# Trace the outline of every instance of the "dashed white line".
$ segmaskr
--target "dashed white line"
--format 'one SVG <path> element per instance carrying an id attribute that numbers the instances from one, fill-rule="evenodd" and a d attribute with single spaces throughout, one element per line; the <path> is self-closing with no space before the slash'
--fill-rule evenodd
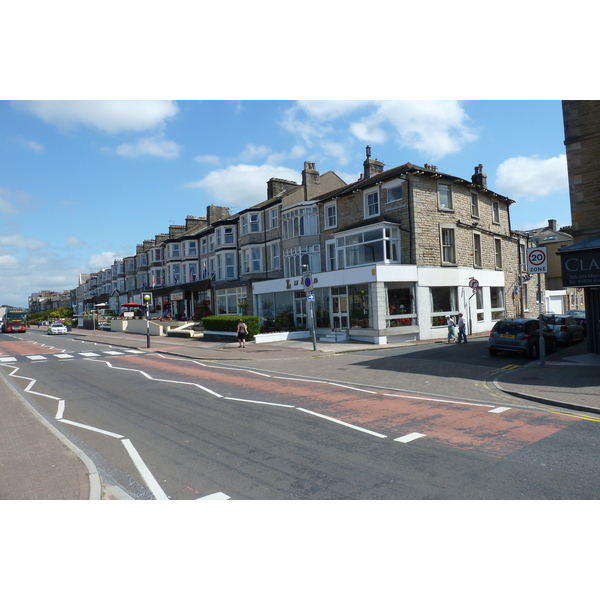
<path id="1" fill-rule="evenodd" d="M 84 424 L 72 421 L 65 419 L 58 419 L 60 422 L 92 431 L 95 432 L 100 433 L 116 438 L 120 439 L 124 437 L 123 435 L 97 428 Z"/>
<path id="2" fill-rule="evenodd" d="M 376 437 L 382 438 L 386 438 L 387 436 L 383 434 L 359 427 L 355 425 L 341 421 L 325 415 L 318 413 L 299 407 L 296 409 L 306 413 L 322 418 L 341 425 L 372 435 Z"/>
<path id="3" fill-rule="evenodd" d="M 487 412 L 494 413 L 501 413 L 510 410 L 510 408 L 508 407 L 498 407 L 494 409 L 493 409 Z"/>
<path id="4" fill-rule="evenodd" d="M 129 439 L 121 439 L 122 442 L 139 472 L 142 477 L 157 500 L 167 500 L 169 499 L 156 480 Z"/>
<path id="5" fill-rule="evenodd" d="M 395 439 L 394 440 L 394 441 L 404 443 L 408 443 L 416 439 L 423 437 L 425 437 L 425 434 L 422 434 L 415 432 L 412 433 Z"/>
<path id="6" fill-rule="evenodd" d="M 198 499 L 196 500 L 226 500 L 230 499 L 230 497 L 222 492 L 217 492 Z"/>
<path id="7" fill-rule="evenodd" d="M 282 404 L 263 401 L 245 399 L 239 398 L 229 397 L 225 397 L 226 400 L 230 400 L 244 402 L 259 404 L 262 404 L 272 406 L 294 408 L 294 406 L 292 405 Z"/>

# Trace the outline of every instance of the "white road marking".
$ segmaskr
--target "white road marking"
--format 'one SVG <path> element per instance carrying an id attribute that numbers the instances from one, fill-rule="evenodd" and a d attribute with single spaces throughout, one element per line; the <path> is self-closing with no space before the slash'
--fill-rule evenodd
<path id="1" fill-rule="evenodd" d="M 271 406 L 275 406 L 293 408 L 295 407 L 292 405 L 274 403 L 263 401 L 245 399 L 239 398 L 229 397 L 225 397 L 226 400 L 230 400 L 259 404 L 263 404 Z"/>
<path id="2" fill-rule="evenodd" d="M 119 434 L 80 423 L 75 422 L 65 419 L 58 419 L 60 422 L 78 427 L 99 433 L 103 434 L 120 439 L 125 436 Z"/>
<path id="3" fill-rule="evenodd" d="M 425 437 L 425 434 L 421 434 L 415 432 L 395 439 L 393 440 L 395 441 L 403 443 L 407 443 L 419 438 L 424 437 Z"/>
<path id="4" fill-rule="evenodd" d="M 0 362 L 7 362 L 5 363 L 12 362 L 16 362 L 17 359 L 14 357 L 0 357 Z"/>
<path id="5" fill-rule="evenodd" d="M 344 422 L 322 414 L 318 413 L 299 407 L 296 409 L 318 417 L 323 418 L 332 422 L 354 429 L 374 436 L 382 438 L 386 438 L 387 436 L 383 434 L 362 428 L 349 423 Z"/>
<path id="6" fill-rule="evenodd" d="M 169 499 L 156 480 L 129 439 L 122 439 L 121 441 L 127 450 L 140 474 L 157 500 L 167 500 Z"/>
<path id="7" fill-rule="evenodd" d="M 136 354 L 143 354 L 146 352 L 139 350 L 131 349 L 127 349 L 124 351 L 129 353 Z"/>
<path id="8" fill-rule="evenodd" d="M 100 354 L 92 352 L 81 352 L 79 353 L 81 356 L 88 357 L 96 357 L 100 356 Z"/>
<path id="9" fill-rule="evenodd" d="M 65 401 L 63 400 L 59 400 L 58 405 L 57 412 L 55 418 L 60 421 L 63 417 L 64 412 L 65 408 Z"/>
<path id="10" fill-rule="evenodd" d="M 494 413 L 501 413 L 510 410 L 510 408 L 508 407 L 498 407 L 494 409 L 487 412 Z"/>
<path id="11" fill-rule="evenodd" d="M 55 356 L 60 359 L 69 359 L 76 358 L 72 355 L 66 354 L 61 353 L 56 355 Z"/>
<path id="12" fill-rule="evenodd" d="M 115 351 L 105 351 L 102 353 L 110 355 L 124 355 L 124 353 L 123 352 Z"/>
<path id="13" fill-rule="evenodd" d="M 400 394 L 385 393 L 382 395 L 387 396 L 396 397 L 426 401 L 446 403 L 457 404 L 471 406 L 476 406 L 481 407 L 492 408 L 495 406 L 493 405 L 482 404 L 470 402 L 464 402 L 452 400 L 441 399 L 422 396 L 419 396 Z"/>
<path id="14" fill-rule="evenodd" d="M 41 355 L 29 355 L 25 357 L 33 361 L 42 360 L 47 360 L 47 356 Z"/>
<path id="15" fill-rule="evenodd" d="M 217 492 L 198 499 L 196 500 L 226 500 L 230 499 L 230 497 L 222 492 Z"/>

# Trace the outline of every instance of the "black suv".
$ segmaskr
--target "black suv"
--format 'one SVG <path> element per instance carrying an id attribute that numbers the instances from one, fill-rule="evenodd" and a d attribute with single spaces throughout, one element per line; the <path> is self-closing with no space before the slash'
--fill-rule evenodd
<path id="1" fill-rule="evenodd" d="M 535 360 L 539 355 L 540 323 L 539 319 L 505 319 L 497 322 L 491 330 L 488 342 L 488 350 L 490 355 L 495 356 L 501 351 L 507 351 L 525 354 Z M 547 324 L 543 322 L 543 338 L 545 342 L 545 348 L 547 352 L 556 352 L 556 336 L 554 332 Z"/>

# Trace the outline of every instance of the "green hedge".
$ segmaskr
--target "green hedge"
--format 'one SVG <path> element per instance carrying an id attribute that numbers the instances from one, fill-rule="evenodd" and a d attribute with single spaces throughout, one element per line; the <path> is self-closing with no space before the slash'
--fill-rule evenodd
<path id="1" fill-rule="evenodd" d="M 240 318 L 239 316 L 226 315 L 213 315 L 204 317 L 202 321 L 205 330 L 214 331 L 220 331 L 235 332 Z M 247 340 L 250 341 L 254 339 L 254 335 L 260 333 L 260 318 L 257 316 L 244 316 L 243 319 L 247 326 L 248 330 Z"/>

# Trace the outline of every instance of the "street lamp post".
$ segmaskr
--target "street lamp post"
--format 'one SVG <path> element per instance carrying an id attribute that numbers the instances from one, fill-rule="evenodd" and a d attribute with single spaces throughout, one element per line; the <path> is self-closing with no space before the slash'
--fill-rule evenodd
<path id="1" fill-rule="evenodd" d="M 149 311 L 150 301 L 152 297 L 150 294 L 144 294 L 143 298 L 145 302 L 146 306 L 146 330 L 147 344 L 147 348 L 150 348 L 150 320 L 149 316 L 150 310 Z"/>

